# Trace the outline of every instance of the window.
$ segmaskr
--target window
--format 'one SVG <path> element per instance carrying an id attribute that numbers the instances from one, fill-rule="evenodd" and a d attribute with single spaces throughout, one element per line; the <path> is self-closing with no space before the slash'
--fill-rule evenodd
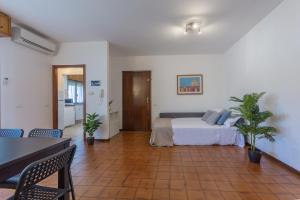
<path id="1" fill-rule="evenodd" d="M 77 82 L 76 87 L 76 92 L 77 96 L 76 94 L 77 99 L 76 97 L 76 103 L 83 103 L 83 84 L 81 82 Z"/>
<path id="2" fill-rule="evenodd" d="M 83 84 L 81 82 L 77 81 L 68 80 L 68 97 L 69 99 L 73 99 L 73 103 L 83 103 Z"/>

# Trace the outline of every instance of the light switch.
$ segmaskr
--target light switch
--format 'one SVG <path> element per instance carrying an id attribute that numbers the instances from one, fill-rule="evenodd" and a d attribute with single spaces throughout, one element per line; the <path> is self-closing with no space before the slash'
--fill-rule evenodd
<path id="1" fill-rule="evenodd" d="M 6 77 L 4 78 L 3 79 L 3 84 L 4 86 L 8 85 L 8 78 Z"/>

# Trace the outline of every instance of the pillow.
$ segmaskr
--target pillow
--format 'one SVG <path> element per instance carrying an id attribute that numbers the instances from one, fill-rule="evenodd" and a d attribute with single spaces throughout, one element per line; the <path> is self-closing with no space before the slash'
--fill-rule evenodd
<path id="1" fill-rule="evenodd" d="M 208 120 L 206 119 L 214 112 L 211 110 L 209 110 L 203 115 L 202 120 L 204 121 Z"/>
<path id="2" fill-rule="evenodd" d="M 229 118 L 225 121 L 224 125 L 227 127 L 231 127 L 235 125 L 236 123 L 241 117 L 235 117 L 233 118 Z"/>
<path id="3" fill-rule="evenodd" d="M 231 111 L 225 110 L 224 110 L 221 115 L 217 122 L 218 125 L 223 125 L 226 120 L 230 117 L 231 113 Z"/>
<path id="4" fill-rule="evenodd" d="M 207 118 L 206 122 L 211 125 L 217 124 L 216 123 L 221 115 L 221 113 L 217 112 L 213 111 L 215 112 L 211 112 L 213 113 Z"/>

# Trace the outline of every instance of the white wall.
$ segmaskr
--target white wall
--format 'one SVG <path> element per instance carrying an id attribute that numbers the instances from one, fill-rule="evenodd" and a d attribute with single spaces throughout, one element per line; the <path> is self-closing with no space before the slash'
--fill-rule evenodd
<path id="1" fill-rule="evenodd" d="M 109 67 L 108 42 L 102 41 L 97 42 L 89 42 L 67 43 L 62 43 L 60 47 L 58 55 L 53 58 L 53 65 L 67 65 L 86 64 L 86 72 L 87 94 L 86 99 L 87 113 L 97 112 L 97 113 L 105 118 L 105 122 L 102 127 L 95 136 L 96 138 L 105 139 L 109 139 L 109 122 L 108 111 L 109 81 Z M 101 80 L 101 87 L 91 87 L 90 82 L 92 80 Z M 104 98 L 100 98 L 100 91 L 102 88 L 104 91 Z"/>
<path id="2" fill-rule="evenodd" d="M 24 128 L 25 133 L 34 128 L 52 128 L 52 106 L 51 97 L 52 93 L 51 78 L 51 57 L 16 44 L 10 41 L 10 39 L 4 38 L 0 38 L 0 45 L 1 89 L 1 128 Z M 8 85 L 3 84 L 3 78 L 8 77 Z"/>
<path id="3" fill-rule="evenodd" d="M 276 115 L 272 121 L 279 129 L 279 132 L 275 143 L 270 143 L 265 140 L 261 140 L 258 144 L 259 148 L 293 167 L 300 171 L 300 137 L 299 130 L 300 108 L 299 104 L 300 92 L 299 76 L 300 72 L 300 61 L 299 57 L 300 49 L 300 17 L 299 12 L 300 4 L 300 0 L 285 0 L 282 4 L 277 7 L 273 12 L 262 21 L 226 53 L 227 63 L 228 81 L 231 85 L 228 89 L 228 95 L 240 96 L 248 92 L 254 92 L 266 91 L 267 95 L 262 103 L 265 108 L 270 110 Z"/>
<path id="4" fill-rule="evenodd" d="M 224 106 L 226 86 L 224 79 L 223 55 L 181 55 L 179 56 L 148 56 L 126 57 L 115 57 L 111 58 L 111 94 L 110 98 L 114 101 L 112 105 L 112 111 L 119 111 L 121 117 L 122 115 L 122 71 L 135 70 L 150 70 L 152 73 L 152 115 L 153 119 L 157 117 L 160 112 L 198 112 L 213 108 L 221 108 Z M 204 80 L 204 95 L 177 95 L 177 82 L 176 75 L 178 74 L 203 74 Z"/>

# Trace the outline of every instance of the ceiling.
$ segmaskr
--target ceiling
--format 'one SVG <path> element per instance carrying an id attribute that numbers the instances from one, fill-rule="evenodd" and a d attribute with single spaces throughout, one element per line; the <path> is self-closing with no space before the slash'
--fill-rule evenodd
<path id="1" fill-rule="evenodd" d="M 154 55 L 199 54 L 209 54 L 222 53 L 229 48 L 255 25 L 276 7 L 283 0 L 25 0 L 0 0 L 0 6 L 1 10 L 12 16 L 16 23 L 26 25 L 58 42 L 70 42 L 85 41 L 106 40 L 110 42 L 113 55 Z M 184 24 L 191 19 L 197 19 L 203 23 L 203 35 L 184 35 L 183 30 Z"/>

